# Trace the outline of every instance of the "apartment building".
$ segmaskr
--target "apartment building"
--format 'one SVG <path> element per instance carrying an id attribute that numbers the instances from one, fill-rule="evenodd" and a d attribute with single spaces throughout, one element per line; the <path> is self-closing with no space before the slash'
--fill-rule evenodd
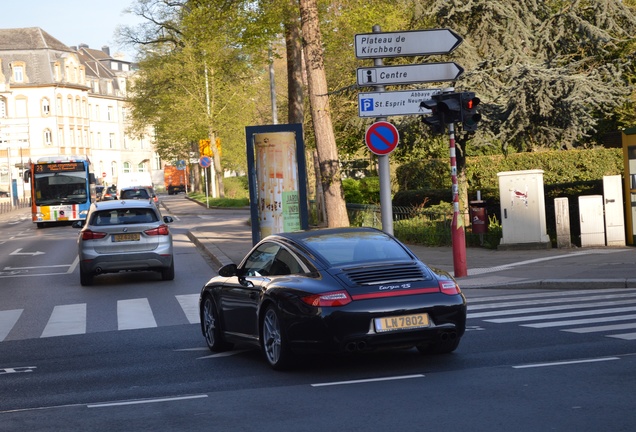
<path id="1" fill-rule="evenodd" d="M 150 172 L 153 177 L 160 176 L 160 161 L 153 149 L 150 135 L 138 140 L 126 135 L 127 109 L 126 100 L 127 84 L 134 71 L 134 64 L 110 55 L 108 47 L 97 50 L 84 45 L 68 47 L 40 28 L 34 28 L 0 29 L 0 190 L 17 190 L 17 195 L 21 197 L 29 186 L 22 183 L 21 173 L 29 161 L 48 156 L 86 155 L 90 158 L 99 182 L 114 184 L 121 173 L 138 172 Z"/>

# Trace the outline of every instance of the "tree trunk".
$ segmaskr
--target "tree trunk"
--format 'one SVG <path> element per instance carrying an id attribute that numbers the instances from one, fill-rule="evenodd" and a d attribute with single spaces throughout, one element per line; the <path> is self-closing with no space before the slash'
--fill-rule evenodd
<path id="1" fill-rule="evenodd" d="M 339 227 L 350 226 L 342 187 L 338 155 L 330 112 L 328 93 L 322 48 L 322 44 L 316 0 L 299 0 L 302 27 L 303 43 L 307 74 L 309 98 L 319 160 L 322 184 L 324 193 L 328 227 Z"/>
<path id="2" fill-rule="evenodd" d="M 302 65 L 302 47 L 300 33 L 300 28 L 298 20 L 292 14 L 285 25 L 285 32 L 287 65 L 288 87 L 288 122 L 292 124 L 296 123 L 303 124 L 304 117 L 303 96 Z"/>

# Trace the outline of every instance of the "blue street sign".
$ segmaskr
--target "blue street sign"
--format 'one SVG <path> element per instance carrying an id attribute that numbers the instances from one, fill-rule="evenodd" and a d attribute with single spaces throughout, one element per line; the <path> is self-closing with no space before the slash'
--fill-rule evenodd
<path id="1" fill-rule="evenodd" d="M 397 146 L 399 142 L 399 132 L 393 124 L 384 121 L 380 121 L 372 124 L 367 130 L 365 136 L 365 140 L 368 147 L 375 155 L 386 155 L 392 152 Z"/>

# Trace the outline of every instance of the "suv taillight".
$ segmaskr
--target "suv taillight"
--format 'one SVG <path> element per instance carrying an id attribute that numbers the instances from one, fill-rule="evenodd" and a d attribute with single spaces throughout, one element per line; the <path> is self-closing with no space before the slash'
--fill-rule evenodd
<path id="1" fill-rule="evenodd" d="M 144 233 L 150 236 L 159 235 L 169 235 L 169 229 L 167 225 L 163 224 L 158 227 L 153 229 L 145 230 Z"/>
<path id="2" fill-rule="evenodd" d="M 83 231 L 82 232 L 82 240 L 86 240 L 101 239 L 105 237 L 106 237 L 107 233 L 101 232 L 96 232 L 89 230 L 85 230 Z"/>

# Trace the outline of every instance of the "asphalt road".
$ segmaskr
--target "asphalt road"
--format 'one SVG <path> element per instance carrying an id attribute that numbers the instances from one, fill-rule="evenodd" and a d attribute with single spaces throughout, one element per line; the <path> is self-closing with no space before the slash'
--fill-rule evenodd
<path id="1" fill-rule="evenodd" d="M 95 287 L 81 288 L 77 268 L 73 267 L 75 232 L 70 226 L 35 231 L 29 221 L 0 225 L 0 270 L 19 274 L 0 274 L 0 329 L 8 327 L 10 311 L 23 310 L 0 343 L 0 431 L 58 431 L 63 430 L 154 431 L 211 430 L 234 431 L 319 431 L 330 430 L 365 431 L 405 430 L 502 431 L 562 430 L 566 431 L 633 430 L 636 419 L 632 394 L 636 384 L 636 343 L 623 335 L 634 331 L 621 328 L 635 312 L 636 290 L 479 290 L 466 292 L 469 304 L 468 331 L 454 355 L 422 357 L 415 349 L 355 356 L 302 358 L 297 367 L 289 372 L 273 372 L 255 349 L 238 346 L 235 351 L 216 355 L 208 351 L 193 316 L 179 299 L 195 299 L 200 286 L 213 272 L 209 264 L 187 238 L 184 230 L 207 221 L 195 215 L 184 215 L 172 225 L 177 238 L 176 279 L 167 283 L 149 274 L 105 276 Z M 86 327 L 84 332 L 57 336 L 43 335 L 53 320 L 55 307 L 86 304 Z M 121 328 L 118 307 L 146 298 L 156 326 Z M 10 255 L 18 250 L 34 255 Z"/>

